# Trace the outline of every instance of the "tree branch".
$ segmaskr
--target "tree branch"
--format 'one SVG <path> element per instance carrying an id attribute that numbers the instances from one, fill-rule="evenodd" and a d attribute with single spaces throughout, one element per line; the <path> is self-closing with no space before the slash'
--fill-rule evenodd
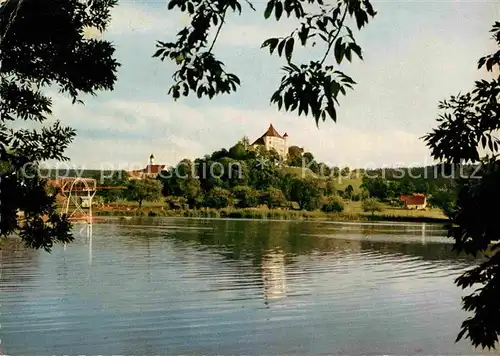
<path id="1" fill-rule="evenodd" d="M 248 0 L 245 0 L 246 2 L 250 7 L 253 11 L 256 11 L 256 9 L 252 3 Z"/>
<path id="2" fill-rule="evenodd" d="M 346 4 L 345 10 L 338 28 L 337 32 L 334 36 L 332 40 L 329 42 L 327 50 L 323 58 L 320 63 L 322 66 L 326 59 L 335 41 L 338 37 L 343 26 L 347 13 L 348 9 L 348 5 Z"/>
<path id="3" fill-rule="evenodd" d="M 224 11 L 221 20 L 221 22 L 216 32 L 215 36 L 211 45 L 208 51 L 210 54 L 216 42 L 221 30 L 223 25 L 225 21 L 225 17 L 227 13 L 228 5 L 226 5 L 223 11 Z"/>

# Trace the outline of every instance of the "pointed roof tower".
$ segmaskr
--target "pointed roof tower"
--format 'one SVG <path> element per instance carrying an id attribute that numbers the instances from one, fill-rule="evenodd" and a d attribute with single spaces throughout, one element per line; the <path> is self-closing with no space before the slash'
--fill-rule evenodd
<path id="1" fill-rule="evenodd" d="M 277 131 L 273 126 L 272 123 L 271 123 L 268 129 L 264 135 L 262 136 L 267 137 L 265 136 L 276 137 L 283 138 Z"/>
<path id="2" fill-rule="evenodd" d="M 252 145 L 259 144 L 264 145 L 264 138 L 267 137 L 277 137 L 283 139 L 284 137 L 280 135 L 271 123 L 269 127 L 266 132 L 253 143 L 252 144 Z"/>

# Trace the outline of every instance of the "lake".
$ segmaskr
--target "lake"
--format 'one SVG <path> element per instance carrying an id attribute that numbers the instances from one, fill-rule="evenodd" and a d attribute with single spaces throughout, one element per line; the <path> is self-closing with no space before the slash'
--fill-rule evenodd
<path id="1" fill-rule="evenodd" d="M 456 255 L 443 227 L 434 224 L 346 223 L 283 221 L 209 220 L 173 218 L 134 218 L 93 224 L 91 237 L 87 236 L 85 228 L 75 227 L 76 241 L 66 247 L 57 245 L 51 253 L 9 247 L 1 252 L 1 337 L 3 347 L 7 355 L 84 355 L 265 354 L 350 354 L 416 354 L 488 354 L 481 350 L 474 350 L 467 341 L 454 343 L 461 321 L 467 316 L 461 311 L 460 298 L 464 293 L 452 283 L 462 271 L 474 264 L 474 260 Z"/>

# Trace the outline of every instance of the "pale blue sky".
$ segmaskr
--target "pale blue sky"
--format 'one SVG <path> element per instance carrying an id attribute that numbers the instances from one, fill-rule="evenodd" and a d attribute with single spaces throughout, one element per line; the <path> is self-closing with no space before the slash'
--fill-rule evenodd
<path id="1" fill-rule="evenodd" d="M 262 20 L 264 1 L 256 1 L 257 14 L 246 8 L 242 16 L 233 15 L 224 29 L 216 47 L 216 54 L 225 62 L 228 69 L 241 77 L 242 87 L 233 95 L 200 100 L 193 97 L 175 102 L 167 94 L 174 65 L 151 58 L 157 40 L 171 40 L 187 19 L 179 13 L 166 10 L 167 1 L 150 0 L 138 1 L 120 1 L 113 13 L 113 22 L 105 37 L 116 44 L 118 61 L 122 62 L 115 91 L 99 94 L 97 98 L 85 98 L 86 105 L 72 107 L 69 100 L 59 97 L 54 100 L 55 116 L 77 129 L 78 136 L 67 152 L 75 165 L 90 168 L 121 166 L 125 168 L 144 166 L 150 153 L 154 153 L 158 163 L 173 164 L 185 157 L 194 158 L 224 147 L 228 148 L 246 134 L 252 141 L 266 130 L 271 121 L 280 133 L 288 132 L 290 144 L 303 146 L 320 160 L 335 165 L 367 168 L 385 165 L 431 164 L 427 149 L 419 138 L 435 126 L 438 101 L 452 94 L 471 89 L 474 80 L 482 76 L 476 69 L 477 58 L 495 49 L 488 32 L 494 21 L 500 19 L 500 8 L 495 1 L 372 1 L 379 15 L 356 37 L 364 52 L 365 59 L 343 67 L 359 84 L 341 101 L 337 123 L 326 121 L 317 128 L 312 118 L 299 117 L 292 113 L 278 113 L 276 108 L 269 105 L 269 98 L 280 81 L 282 60 L 270 56 L 268 51 L 258 49 L 265 38 L 287 33 L 293 23 Z M 301 51 L 297 58 L 316 58 L 318 53 Z"/>

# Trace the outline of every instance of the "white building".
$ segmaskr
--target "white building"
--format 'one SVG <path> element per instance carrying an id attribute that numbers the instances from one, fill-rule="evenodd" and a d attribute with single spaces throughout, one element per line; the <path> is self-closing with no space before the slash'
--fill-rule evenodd
<path id="1" fill-rule="evenodd" d="M 288 136 L 286 132 L 282 137 L 273 126 L 271 123 L 267 131 L 252 144 L 252 146 L 263 146 L 269 151 L 273 149 L 284 159 L 286 159 L 288 152 L 288 144 L 287 140 Z"/>
<path id="2" fill-rule="evenodd" d="M 149 158 L 149 163 L 144 169 L 138 170 L 129 171 L 128 173 L 129 179 L 141 179 L 147 177 L 152 178 L 156 178 L 166 166 L 167 165 L 159 165 L 154 163 L 154 156 L 152 153 Z"/>

